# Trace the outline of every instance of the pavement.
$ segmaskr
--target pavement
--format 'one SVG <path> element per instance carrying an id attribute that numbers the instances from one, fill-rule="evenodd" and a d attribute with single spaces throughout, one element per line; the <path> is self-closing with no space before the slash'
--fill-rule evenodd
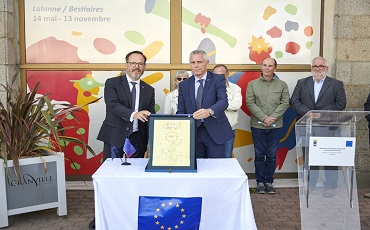
<path id="1" fill-rule="evenodd" d="M 60 219 L 56 213 L 56 209 L 51 209 L 29 213 L 16 215 L 9 217 L 9 227 L 3 229 L 16 230 L 37 230 L 35 229 L 43 230 L 66 229 L 71 230 L 84 229 L 88 229 L 88 223 L 94 218 L 94 194 L 90 187 L 85 190 L 79 190 L 73 186 L 69 190 L 67 187 L 67 206 L 68 214 L 66 219 Z M 276 194 L 272 195 L 268 194 L 254 194 L 252 188 L 251 199 L 256 222 L 258 230 L 290 230 L 301 229 L 300 217 L 299 196 L 297 187 L 285 187 L 283 188 L 276 188 Z M 370 188 L 366 189 L 358 189 L 360 216 L 361 225 L 362 229 L 370 229 L 370 198 L 364 198 L 365 192 L 370 192 Z"/>

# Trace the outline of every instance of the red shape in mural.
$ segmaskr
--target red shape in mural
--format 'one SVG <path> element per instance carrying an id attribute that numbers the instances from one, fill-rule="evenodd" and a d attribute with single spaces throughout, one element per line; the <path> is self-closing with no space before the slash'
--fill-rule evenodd
<path id="1" fill-rule="evenodd" d="M 289 150 L 289 148 L 279 148 L 276 155 L 276 169 L 281 170 L 283 166 Z"/>
<path id="2" fill-rule="evenodd" d="M 27 71 L 27 84 L 30 89 L 34 88 L 36 83 L 40 80 L 40 87 L 38 94 L 49 94 L 49 99 L 57 101 L 67 101 L 74 105 L 80 105 L 78 100 L 83 101 L 78 95 L 88 96 L 92 98 L 81 98 L 87 100 L 87 102 L 97 98 L 91 93 L 95 88 L 81 92 L 74 86 L 74 83 L 91 75 L 91 71 Z M 27 61 L 31 63 L 89 63 L 79 59 L 76 47 L 64 41 L 58 40 L 53 37 L 49 37 L 38 42 L 32 45 L 26 50 L 27 56 Z M 101 164 L 102 153 L 96 153 L 99 155 L 88 159 L 86 150 L 79 146 L 73 143 L 69 143 L 63 150 L 65 154 L 65 158 L 74 161 L 78 167 L 72 168 L 70 163 L 67 159 L 65 166 L 67 175 L 74 174 L 93 174 Z M 90 121 L 88 113 L 88 107 L 75 114 L 79 120 L 66 120 L 62 122 L 63 127 L 74 126 L 74 128 L 65 131 L 65 135 L 77 138 L 83 141 L 87 142 L 89 134 L 89 125 Z"/>
<path id="3" fill-rule="evenodd" d="M 254 51 L 253 52 L 252 47 L 248 47 L 248 48 L 250 51 L 249 56 L 250 60 L 255 62 L 257 64 L 262 64 L 262 61 L 266 58 L 267 58 L 271 57 L 270 54 L 272 51 L 272 47 L 270 47 L 268 48 L 268 52 L 262 51 L 261 52 L 261 53 L 256 52 L 258 51 Z"/>
<path id="4" fill-rule="evenodd" d="M 294 42 L 288 42 L 286 45 L 286 49 L 284 50 L 288 53 L 290 53 L 294 55 L 298 53 L 300 49 L 300 45 Z"/>
<path id="5" fill-rule="evenodd" d="M 210 18 L 205 16 L 200 13 L 198 13 L 195 18 L 194 22 L 197 23 L 199 23 L 201 27 L 201 31 L 204 35 L 206 33 L 206 29 L 204 28 L 207 28 L 211 22 L 211 19 Z"/>
<path id="6" fill-rule="evenodd" d="M 95 49 L 99 52 L 103 54 L 113 54 L 116 50 L 116 45 L 115 47 L 114 43 L 107 39 L 103 38 L 96 38 L 93 43 Z"/>
<path id="7" fill-rule="evenodd" d="M 280 29 L 276 26 L 274 26 L 274 27 L 267 31 L 266 34 L 270 35 L 271 38 L 278 38 L 282 36 L 282 30 Z"/>
<path id="8" fill-rule="evenodd" d="M 246 98 L 246 90 L 249 82 L 260 77 L 260 72 L 244 72 L 237 82 L 238 85 L 241 89 L 242 97 L 245 98 Z M 251 116 L 251 114 L 249 110 L 246 105 L 246 100 L 242 100 L 242 104 L 241 109 L 249 116 Z"/>

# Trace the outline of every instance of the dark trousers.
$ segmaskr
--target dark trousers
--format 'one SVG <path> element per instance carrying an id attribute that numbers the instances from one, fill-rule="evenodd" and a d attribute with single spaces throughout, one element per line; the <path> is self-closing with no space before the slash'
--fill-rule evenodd
<path id="1" fill-rule="evenodd" d="M 215 143 L 209 134 L 204 125 L 200 125 L 202 126 L 196 128 L 196 158 L 224 158 L 224 144 L 219 144 Z"/>
<path id="2" fill-rule="evenodd" d="M 276 166 L 276 154 L 278 149 L 278 145 L 281 137 L 281 128 L 271 129 L 260 129 L 251 127 L 251 129 L 255 152 L 255 161 L 254 159 L 255 167 L 255 174 L 257 183 L 273 183 L 274 179 L 274 175 Z"/>
<path id="3" fill-rule="evenodd" d="M 338 166 L 324 166 L 323 168 L 325 176 L 324 188 L 329 188 L 333 189 L 337 188 L 338 174 Z M 311 188 L 315 188 L 318 180 L 320 170 L 320 166 L 310 166 L 309 185 Z M 306 148 L 302 148 L 303 154 L 304 163 L 306 168 L 309 167 L 308 164 L 308 159 L 306 159 Z"/>

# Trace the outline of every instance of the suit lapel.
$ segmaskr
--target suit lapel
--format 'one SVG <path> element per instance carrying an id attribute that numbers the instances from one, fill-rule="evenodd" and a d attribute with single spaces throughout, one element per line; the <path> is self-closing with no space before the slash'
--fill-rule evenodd
<path id="1" fill-rule="evenodd" d="M 313 104 L 315 104 L 314 88 L 314 84 L 313 79 L 314 78 L 310 77 L 308 79 L 307 77 L 307 82 L 308 90 L 310 94 Z"/>
<path id="2" fill-rule="evenodd" d="M 120 78 L 121 84 L 127 97 L 130 104 L 130 108 L 132 105 L 132 101 L 131 92 L 130 88 L 128 84 L 129 84 L 127 80 L 126 75 L 121 75 Z"/>
<path id="3" fill-rule="evenodd" d="M 138 110 L 140 111 L 142 107 L 143 102 L 145 99 L 145 95 L 146 97 L 145 92 L 146 94 L 145 85 L 144 83 L 141 79 L 140 81 L 140 87 L 139 92 L 140 90 L 139 99 L 139 105 Z"/>
<path id="4" fill-rule="evenodd" d="M 195 84 L 196 78 L 193 74 L 193 76 L 191 76 L 191 80 L 188 80 L 190 85 L 189 88 L 189 92 L 191 96 L 191 100 L 190 100 L 193 107 L 194 111 L 196 111 L 196 105 L 195 90 Z"/>
<path id="5" fill-rule="evenodd" d="M 205 81 L 204 88 L 202 96 L 202 102 L 208 90 L 209 89 L 213 79 L 213 76 L 208 72 L 207 71 L 207 76 Z"/>
<path id="6" fill-rule="evenodd" d="M 324 81 L 323 85 L 319 93 L 317 101 L 318 102 L 328 88 L 331 83 L 331 79 L 328 77 L 326 77 Z"/>

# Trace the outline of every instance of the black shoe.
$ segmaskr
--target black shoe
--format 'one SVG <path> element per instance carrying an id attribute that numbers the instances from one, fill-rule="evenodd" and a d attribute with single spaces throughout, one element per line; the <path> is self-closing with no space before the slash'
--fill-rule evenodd
<path id="1" fill-rule="evenodd" d="M 88 227 L 90 228 L 88 229 L 95 229 L 95 218 L 90 222 Z"/>
<path id="2" fill-rule="evenodd" d="M 261 194 L 265 194 L 266 193 L 265 189 L 265 185 L 262 183 L 258 183 L 257 186 L 256 193 Z"/>
<path id="3" fill-rule="evenodd" d="M 274 188 L 272 184 L 270 183 L 265 183 L 266 191 L 268 194 L 275 194 L 276 193 Z"/>

